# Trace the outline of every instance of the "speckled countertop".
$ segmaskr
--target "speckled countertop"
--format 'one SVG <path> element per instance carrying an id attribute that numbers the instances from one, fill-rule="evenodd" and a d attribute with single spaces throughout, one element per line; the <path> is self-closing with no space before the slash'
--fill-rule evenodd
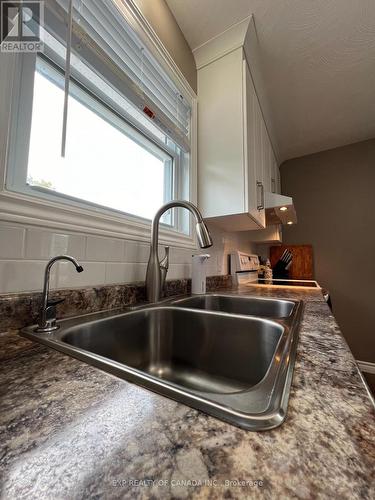
<path id="1" fill-rule="evenodd" d="M 292 289 L 271 287 L 247 287 L 243 292 L 250 294 L 294 298 L 306 301 L 287 419 L 280 428 L 260 433 L 245 431 L 108 374 L 58 352 L 32 343 L 11 332 L 0 335 L 1 374 L 0 441 L 1 479 L 1 499 L 62 499 L 104 498 L 266 498 L 271 499 L 310 498 L 375 498 L 375 427 L 374 410 L 353 358 L 319 290 Z"/>

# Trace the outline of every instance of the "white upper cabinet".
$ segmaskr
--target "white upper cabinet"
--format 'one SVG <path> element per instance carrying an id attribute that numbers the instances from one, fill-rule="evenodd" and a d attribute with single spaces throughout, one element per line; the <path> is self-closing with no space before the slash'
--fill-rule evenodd
<path id="1" fill-rule="evenodd" d="M 244 180 L 247 193 L 246 200 L 248 213 L 251 219 L 250 221 L 246 221 L 249 229 L 256 229 L 265 227 L 264 187 L 264 177 L 262 152 L 260 147 L 261 141 L 261 114 L 259 105 L 252 81 L 249 69 L 245 58 L 242 63 L 244 99 L 246 106 L 244 110 L 244 128 L 243 132 L 244 136 L 244 170 L 246 175 Z"/>
<path id="2" fill-rule="evenodd" d="M 273 150 L 272 145 L 269 139 L 268 134 L 266 134 L 266 143 L 264 147 L 264 152 L 266 159 L 264 166 L 264 178 L 265 190 L 272 193 L 280 193 L 280 180 L 279 169 L 274 154 Z"/>
<path id="3" fill-rule="evenodd" d="M 244 118 L 243 99 L 242 66 L 242 50 L 238 49 L 225 57 L 217 60 L 201 69 L 198 73 L 198 202 L 204 216 L 210 218 L 225 215 L 242 213 L 246 212 L 245 199 L 245 187 L 244 183 L 245 169 L 243 125 Z"/>
<path id="4" fill-rule="evenodd" d="M 214 50 L 206 46 L 196 57 L 198 69 L 198 203 L 204 217 L 212 220 L 218 225 L 228 230 L 236 231 L 265 228 L 265 191 L 277 192 L 276 170 L 277 164 L 256 93 L 242 43 L 234 49 L 223 52 L 216 38 Z M 220 53 L 215 58 L 215 51 Z"/>

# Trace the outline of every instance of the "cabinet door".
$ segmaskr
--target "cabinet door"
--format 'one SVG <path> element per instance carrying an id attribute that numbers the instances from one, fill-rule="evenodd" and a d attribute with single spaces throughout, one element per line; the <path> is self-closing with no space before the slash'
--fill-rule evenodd
<path id="1" fill-rule="evenodd" d="M 244 130 L 245 138 L 244 142 L 246 155 L 247 177 L 247 208 L 250 215 L 261 227 L 265 227 L 264 193 L 263 170 L 262 133 L 262 124 L 260 108 L 253 84 L 251 75 L 245 59 L 243 62 L 244 86 L 244 99 L 245 125 Z"/>
<path id="2" fill-rule="evenodd" d="M 270 191 L 273 193 L 277 193 L 278 192 L 277 181 L 277 169 L 278 171 L 277 163 L 275 159 L 272 150 L 271 167 L 271 187 Z"/>
<path id="3" fill-rule="evenodd" d="M 245 194 L 243 116 L 243 80 L 242 75 L 243 67 L 242 50 L 238 49 L 219 59 L 201 69 L 198 73 L 198 92 L 199 96 L 198 109 L 198 194 L 199 206 L 204 217 L 211 218 L 243 213 L 247 211 L 245 200 Z"/>
<path id="4" fill-rule="evenodd" d="M 263 142 L 264 142 L 263 135 L 264 132 L 263 127 L 263 119 L 258 99 L 254 91 L 254 108 L 255 130 L 256 134 L 255 157 L 256 184 L 257 190 L 256 194 L 257 208 L 260 220 L 263 227 L 265 227 L 265 198 L 264 175 L 264 165 Z"/>
<path id="5" fill-rule="evenodd" d="M 273 157 L 273 175 L 272 184 L 273 190 L 271 191 L 279 194 L 281 194 L 280 177 L 279 166 L 278 168 L 277 162 L 274 156 Z"/>
<path id="6" fill-rule="evenodd" d="M 276 173 L 277 171 L 276 180 L 276 192 L 280 194 L 282 193 L 281 188 L 281 177 L 279 168 L 276 162 Z"/>
<path id="7" fill-rule="evenodd" d="M 265 191 L 272 192 L 272 188 L 273 184 L 272 182 L 273 174 L 273 153 L 271 144 L 266 127 L 264 123 L 263 116 L 262 118 L 262 138 L 263 160 L 263 175 L 264 187 Z"/>

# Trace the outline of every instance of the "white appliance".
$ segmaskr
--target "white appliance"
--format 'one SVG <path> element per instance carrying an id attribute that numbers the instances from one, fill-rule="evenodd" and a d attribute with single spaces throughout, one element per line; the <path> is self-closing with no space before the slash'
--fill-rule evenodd
<path id="1" fill-rule="evenodd" d="M 257 282 L 258 278 L 258 271 L 260 267 L 259 257 L 254 254 L 248 254 L 244 252 L 236 251 L 230 254 L 230 272 L 233 277 L 236 284 L 245 284 Z"/>
<path id="2" fill-rule="evenodd" d="M 197 255 L 193 255 L 192 260 L 192 287 L 191 294 L 199 294 L 206 293 L 206 274 L 207 276 L 206 265 L 207 261 L 210 256 L 209 254 L 199 254 Z"/>

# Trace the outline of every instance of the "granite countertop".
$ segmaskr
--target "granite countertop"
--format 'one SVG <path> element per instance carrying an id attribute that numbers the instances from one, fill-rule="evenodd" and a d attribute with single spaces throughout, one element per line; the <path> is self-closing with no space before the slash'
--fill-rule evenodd
<path id="1" fill-rule="evenodd" d="M 375 498 L 375 440 L 374 409 L 351 353 L 319 290 L 253 286 L 240 289 L 240 293 L 306 300 L 287 418 L 282 426 L 270 431 L 256 433 L 243 430 L 115 377 L 70 357 L 22 338 L 13 331 L 0 335 L 1 383 L 0 427 L 1 431 L 1 499 L 15 499 L 150 498 L 322 498 Z"/>

